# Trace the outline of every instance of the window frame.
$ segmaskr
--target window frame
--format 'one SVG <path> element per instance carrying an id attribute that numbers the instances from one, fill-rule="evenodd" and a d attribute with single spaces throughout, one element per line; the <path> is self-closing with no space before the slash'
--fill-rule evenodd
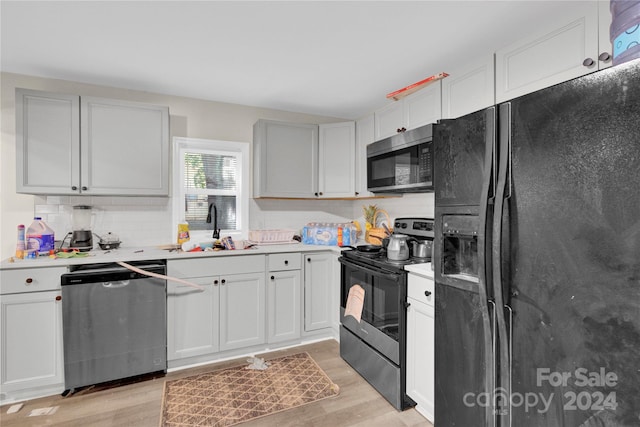
<path id="1" fill-rule="evenodd" d="M 174 165 L 172 196 L 173 200 L 172 217 L 174 226 L 171 234 L 177 239 L 177 224 L 185 221 L 184 208 L 185 191 L 184 182 L 184 169 L 183 152 L 198 152 L 210 154 L 232 154 L 238 157 L 236 215 L 236 230 L 220 230 L 220 237 L 230 236 L 235 240 L 244 240 L 248 239 L 249 219 L 250 169 L 250 144 L 245 142 L 214 140 L 184 137 L 173 137 L 173 167 Z M 212 236 L 212 230 L 190 230 L 190 239 L 195 242 L 211 240 Z"/>

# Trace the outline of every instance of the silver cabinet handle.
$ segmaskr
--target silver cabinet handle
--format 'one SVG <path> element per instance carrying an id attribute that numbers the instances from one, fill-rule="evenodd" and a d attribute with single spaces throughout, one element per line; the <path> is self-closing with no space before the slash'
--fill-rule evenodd
<path id="1" fill-rule="evenodd" d="M 607 52 L 602 52 L 598 57 L 599 60 L 605 62 L 606 62 L 610 61 L 611 57 L 611 55 Z"/>

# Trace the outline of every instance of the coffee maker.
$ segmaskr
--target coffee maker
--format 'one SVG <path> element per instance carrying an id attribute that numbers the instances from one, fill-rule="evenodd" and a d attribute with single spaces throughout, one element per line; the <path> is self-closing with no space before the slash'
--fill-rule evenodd
<path id="1" fill-rule="evenodd" d="M 93 247 L 93 234 L 91 230 L 92 214 L 91 206 L 81 205 L 73 206 L 72 223 L 72 229 L 73 227 L 72 236 L 70 242 L 70 247 L 82 251 L 90 251 Z"/>

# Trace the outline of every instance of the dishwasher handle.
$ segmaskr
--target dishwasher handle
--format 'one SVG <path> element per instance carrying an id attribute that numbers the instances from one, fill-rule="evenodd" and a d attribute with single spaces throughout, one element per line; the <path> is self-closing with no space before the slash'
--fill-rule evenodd
<path id="1" fill-rule="evenodd" d="M 121 281 L 116 281 L 102 282 L 102 286 L 105 288 L 113 288 L 111 289 L 119 288 L 123 288 L 129 285 L 130 284 L 130 280 L 119 280 Z"/>

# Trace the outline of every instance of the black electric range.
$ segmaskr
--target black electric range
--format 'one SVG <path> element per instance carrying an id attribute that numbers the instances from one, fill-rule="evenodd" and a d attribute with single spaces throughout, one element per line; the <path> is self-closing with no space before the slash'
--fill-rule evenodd
<path id="1" fill-rule="evenodd" d="M 381 249 L 374 252 L 365 252 L 356 248 L 342 251 L 339 261 L 341 265 L 340 356 L 357 371 L 397 409 L 403 410 L 416 404 L 406 394 L 406 344 L 407 272 L 403 269 L 406 265 L 429 262 L 430 258 L 411 257 L 403 261 L 388 260 L 386 252 Z M 419 240 L 433 240 L 433 220 L 422 218 L 397 218 L 394 223 L 394 232 L 408 235 Z"/>

